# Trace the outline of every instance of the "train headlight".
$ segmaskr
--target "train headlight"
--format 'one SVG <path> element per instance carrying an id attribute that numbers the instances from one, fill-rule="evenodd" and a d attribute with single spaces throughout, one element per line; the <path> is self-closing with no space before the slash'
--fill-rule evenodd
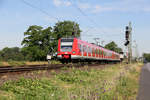
<path id="1" fill-rule="evenodd" d="M 75 54 L 77 52 L 74 51 L 71 53 Z"/>

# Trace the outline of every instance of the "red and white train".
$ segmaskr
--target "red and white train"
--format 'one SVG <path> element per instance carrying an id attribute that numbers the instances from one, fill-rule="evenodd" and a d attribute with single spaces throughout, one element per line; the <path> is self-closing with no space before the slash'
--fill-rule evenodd
<path id="1" fill-rule="evenodd" d="M 96 45 L 94 44 L 88 43 L 77 38 L 62 38 L 58 40 L 58 47 L 57 54 L 57 58 L 63 62 L 76 61 L 94 61 L 92 60 L 99 61 L 104 61 L 119 62 L 120 60 L 120 54 L 110 50 L 104 48 Z"/>

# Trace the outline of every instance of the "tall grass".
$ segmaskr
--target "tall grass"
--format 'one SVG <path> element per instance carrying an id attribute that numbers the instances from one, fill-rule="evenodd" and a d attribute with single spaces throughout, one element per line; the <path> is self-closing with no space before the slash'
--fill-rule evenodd
<path id="1" fill-rule="evenodd" d="M 67 67 L 62 68 L 62 72 L 58 74 L 51 70 L 53 77 L 49 78 L 44 77 L 41 79 L 34 79 L 36 80 L 20 78 L 20 80 L 16 81 L 11 81 L 6 83 L 1 86 L 0 87 L 0 99 L 10 100 L 11 97 L 12 99 L 13 100 L 135 100 L 136 95 L 137 93 L 138 85 L 137 76 L 139 72 L 135 69 L 129 70 L 128 72 L 121 74 L 123 70 L 121 69 L 124 68 L 117 65 L 112 66 L 114 67 L 110 67 L 102 70 L 98 69 L 90 69 L 90 71 L 87 67 L 83 70 L 74 68 L 65 68 Z"/>
<path id="2" fill-rule="evenodd" d="M 26 62 L 24 61 L 15 61 L 9 60 L 8 63 L 10 66 L 22 66 L 26 64 Z"/>
<path id="3" fill-rule="evenodd" d="M 0 66 L 3 66 L 3 64 L 1 60 L 0 62 Z"/>

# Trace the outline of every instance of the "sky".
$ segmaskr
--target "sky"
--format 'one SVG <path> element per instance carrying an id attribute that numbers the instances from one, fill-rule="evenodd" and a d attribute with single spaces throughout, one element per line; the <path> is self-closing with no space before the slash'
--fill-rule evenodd
<path id="1" fill-rule="evenodd" d="M 29 26 L 34 25 L 39 25 L 45 28 L 49 26 L 54 26 L 56 22 L 60 21 L 69 20 L 77 22 L 79 24 L 82 31 L 81 35 L 81 39 L 85 41 L 91 42 L 95 42 L 93 38 L 98 38 L 100 42 L 104 41 L 103 44 L 104 45 L 114 40 L 120 48 L 121 46 L 125 50 L 127 49 L 124 47 L 125 39 L 125 28 L 129 23 L 130 20 L 132 24 L 133 52 L 135 56 L 135 44 L 137 44 L 138 52 L 140 56 L 143 52 L 150 53 L 150 30 L 150 0 L 0 0 L 0 49 L 3 49 L 5 47 L 16 47 L 14 46 L 22 47 L 21 42 L 24 37 L 24 33 L 28 28 Z"/>

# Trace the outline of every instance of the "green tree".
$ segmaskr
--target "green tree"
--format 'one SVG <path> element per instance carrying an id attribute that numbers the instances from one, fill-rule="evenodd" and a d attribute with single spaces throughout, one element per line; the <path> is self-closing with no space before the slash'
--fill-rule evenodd
<path id="1" fill-rule="evenodd" d="M 150 62 L 150 53 L 143 53 L 143 57 L 146 61 Z"/>
<path id="2" fill-rule="evenodd" d="M 1 58 L 1 60 L 6 61 L 10 60 L 19 61 L 24 60 L 23 53 L 22 55 L 21 51 L 19 47 L 15 47 L 11 48 L 6 47 L 7 48 L 3 48 L 5 49 L 1 50 L 0 54 Z"/>
<path id="3" fill-rule="evenodd" d="M 0 51 L 0 61 L 2 61 L 2 57 L 1 54 L 2 56 L 2 51 Z"/>
<path id="4" fill-rule="evenodd" d="M 107 44 L 106 44 L 104 48 L 114 51 L 120 53 L 118 52 L 122 52 L 122 49 L 118 47 L 116 43 L 113 41 L 111 42 Z"/>
<path id="5" fill-rule="evenodd" d="M 51 38 L 53 38 L 53 34 L 52 29 L 53 28 L 49 27 L 45 29 L 43 29 L 43 27 L 35 25 L 31 26 L 30 26 L 24 34 L 25 38 L 23 39 L 22 44 L 24 47 L 22 48 L 22 52 L 26 59 L 29 60 L 33 61 L 38 60 L 45 60 L 46 58 L 47 52 L 48 54 L 49 50 L 50 52 L 53 46 L 53 42 L 52 44 Z"/>
<path id="6" fill-rule="evenodd" d="M 57 40 L 63 37 L 72 37 L 74 33 L 74 37 L 80 37 L 81 29 L 80 31 L 79 24 L 76 23 L 72 21 L 64 21 L 62 22 L 57 22 L 54 27 L 54 32 L 56 40 Z"/>

